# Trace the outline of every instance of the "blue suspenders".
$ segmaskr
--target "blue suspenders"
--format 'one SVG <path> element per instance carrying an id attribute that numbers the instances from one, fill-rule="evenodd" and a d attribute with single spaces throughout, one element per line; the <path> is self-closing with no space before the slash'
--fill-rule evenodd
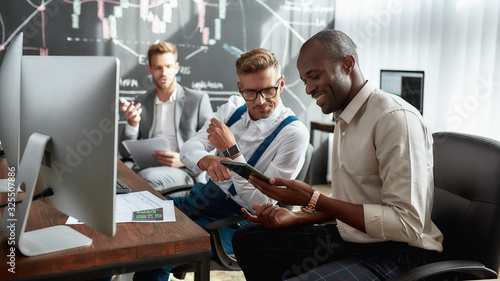
<path id="1" fill-rule="evenodd" d="M 251 157 L 247 164 L 254 166 L 268 147 L 279 133 L 285 126 L 294 121 L 300 120 L 294 115 L 290 115 L 282 121 L 280 125 L 263 141 Z M 243 114 L 247 109 L 246 103 L 237 109 L 230 118 L 227 122 L 226 125 L 229 127 L 239 120 Z M 233 183 L 228 191 L 232 196 L 236 195 L 236 191 Z"/>
<path id="2" fill-rule="evenodd" d="M 245 104 L 243 104 L 243 105 L 236 109 L 236 110 L 232 115 L 228 121 L 226 122 L 226 126 L 231 127 L 234 123 L 240 119 L 243 114 L 247 109 L 247 105 Z"/>

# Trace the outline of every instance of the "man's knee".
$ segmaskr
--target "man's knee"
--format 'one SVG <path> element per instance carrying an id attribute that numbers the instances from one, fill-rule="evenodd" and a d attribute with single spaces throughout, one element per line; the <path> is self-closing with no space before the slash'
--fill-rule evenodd
<path id="1" fill-rule="evenodd" d="M 147 183 L 160 192 L 163 192 L 167 190 L 171 187 L 176 186 L 194 184 L 194 180 L 191 176 L 187 170 L 177 168 L 165 167 L 155 167 L 144 169 L 138 172 L 138 175 L 146 181 Z"/>
<path id="2" fill-rule="evenodd" d="M 261 224 L 253 223 L 250 223 L 243 225 L 235 231 L 232 238 L 232 242 L 234 250 L 247 248 L 247 247 L 251 249 L 254 246 L 249 246 L 255 243 L 260 244 L 259 239 L 263 235 L 259 234 L 263 230 L 265 230 Z"/>

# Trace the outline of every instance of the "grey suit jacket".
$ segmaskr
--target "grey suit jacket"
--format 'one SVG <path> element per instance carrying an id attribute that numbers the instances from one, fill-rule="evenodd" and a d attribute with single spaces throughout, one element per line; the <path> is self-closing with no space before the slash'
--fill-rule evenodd
<path id="1" fill-rule="evenodd" d="M 175 107 L 175 122 L 177 142 L 180 149 L 185 142 L 200 129 L 202 128 L 205 122 L 211 118 L 213 113 L 208 94 L 196 91 L 177 85 L 177 95 Z M 141 103 L 142 110 L 138 139 L 147 139 L 152 137 L 155 125 L 156 108 L 155 103 L 156 90 L 151 90 L 136 99 L 135 103 Z M 119 151 L 123 158 L 128 158 L 130 155 L 123 145 L 121 141 L 129 139 L 123 130 L 120 136 Z"/>

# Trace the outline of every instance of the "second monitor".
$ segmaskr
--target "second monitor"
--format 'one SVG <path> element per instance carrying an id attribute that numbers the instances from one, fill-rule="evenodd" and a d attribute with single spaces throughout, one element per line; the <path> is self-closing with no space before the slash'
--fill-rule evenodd
<path id="1" fill-rule="evenodd" d="M 389 70 L 382 69 L 380 73 L 380 88 L 388 93 L 395 94 L 399 96 L 412 105 L 423 114 L 423 106 L 424 84 L 424 71 Z"/>

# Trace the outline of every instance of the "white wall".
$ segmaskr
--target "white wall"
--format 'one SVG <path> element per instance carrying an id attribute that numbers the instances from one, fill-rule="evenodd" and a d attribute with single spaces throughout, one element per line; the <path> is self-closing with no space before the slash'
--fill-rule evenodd
<path id="1" fill-rule="evenodd" d="M 433 131 L 456 131 L 484 136 L 500 140 L 500 1 L 491 0 L 337 0 L 335 28 L 343 31 L 351 37 L 358 46 L 359 63 L 366 78 L 379 83 L 380 69 L 425 70 L 424 97 L 424 118 Z"/>

